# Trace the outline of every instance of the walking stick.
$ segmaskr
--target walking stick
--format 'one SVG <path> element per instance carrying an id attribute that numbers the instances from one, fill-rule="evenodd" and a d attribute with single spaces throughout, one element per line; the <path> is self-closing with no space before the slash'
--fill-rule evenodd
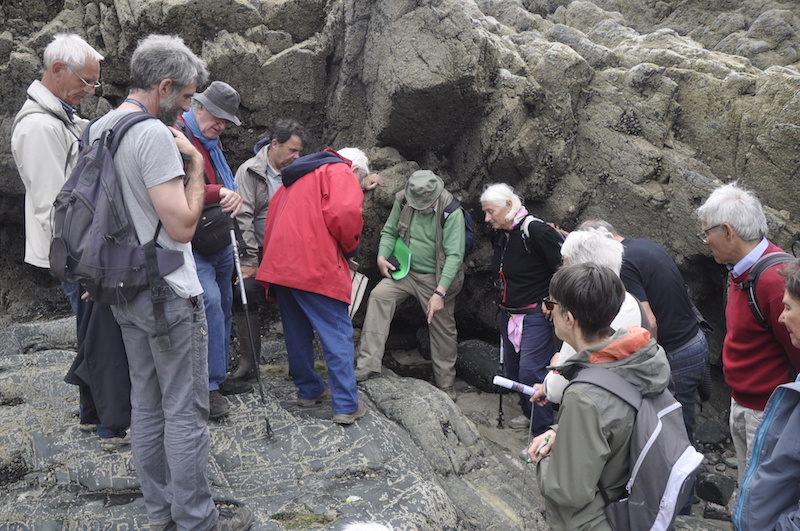
<path id="1" fill-rule="evenodd" d="M 500 334 L 499 353 L 499 363 L 498 372 L 501 376 L 505 377 L 504 344 L 502 333 Z M 497 428 L 502 429 L 504 428 L 503 393 L 502 389 L 499 394 L 499 400 L 498 421 Z"/>
<path id="2" fill-rule="evenodd" d="M 245 314 L 247 327 L 247 331 L 250 342 L 250 345 L 255 345 L 252 326 L 250 321 L 246 294 L 243 281 L 239 256 L 238 245 L 234 230 L 231 228 L 230 233 L 233 250 L 234 260 L 243 310 Z M 260 353 L 255 352 L 255 348 L 251 348 L 254 360 L 254 364 L 261 402 L 264 411 L 264 415 L 266 426 L 266 438 L 272 438 L 274 434 L 269 421 L 263 382 L 260 372 L 259 361 Z"/>

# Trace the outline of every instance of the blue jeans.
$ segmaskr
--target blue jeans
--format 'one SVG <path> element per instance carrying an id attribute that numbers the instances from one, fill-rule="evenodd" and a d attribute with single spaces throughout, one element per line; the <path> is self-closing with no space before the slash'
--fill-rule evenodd
<path id="1" fill-rule="evenodd" d="M 690 442 L 694 445 L 695 403 L 695 398 L 698 388 L 702 382 L 709 356 L 709 351 L 706 338 L 702 330 L 699 330 L 695 338 L 679 350 L 667 353 L 675 388 L 675 399 L 681 403 L 684 420 Z"/>
<path id="2" fill-rule="evenodd" d="M 501 309 L 499 320 L 501 336 L 503 341 L 506 373 L 508 378 L 529 385 L 543 381 L 547 373 L 546 369 L 555 351 L 553 344 L 553 330 L 552 325 L 541 312 L 529 314 L 524 316 L 520 351 L 516 352 L 508 338 L 508 315 Z M 530 419 L 533 413 L 532 433 L 537 434 L 546 429 L 553 423 L 553 406 L 549 403 L 544 406 L 533 405 L 529 400 L 530 396 L 518 392 L 520 405 L 524 415 Z"/>
<path id="3" fill-rule="evenodd" d="M 227 364 L 231 333 L 233 289 L 232 284 L 234 265 L 232 246 L 228 246 L 214 255 L 204 256 L 194 252 L 194 256 L 199 280 L 203 289 L 203 295 L 208 331 L 208 355 L 209 391 L 217 390 L 227 377 Z"/>
<path id="4" fill-rule="evenodd" d="M 351 414 L 358 409 L 358 397 L 354 366 L 354 350 L 352 322 L 349 317 L 347 303 L 314 293 L 275 285 L 282 320 L 291 376 L 298 389 L 298 398 L 311 399 L 320 396 L 325 390 L 323 379 L 314 369 L 313 333 L 315 329 L 322 345 L 323 356 L 328 368 L 328 377 L 332 400 L 332 414 Z"/>
<path id="5" fill-rule="evenodd" d="M 207 477 L 207 470 L 210 440 L 207 422 L 209 410 L 207 359 L 207 337 L 205 315 L 202 298 L 198 297 L 192 301 L 178 297 L 172 290 L 168 289 L 165 311 L 172 348 L 168 351 L 161 351 L 157 340 L 150 291 L 146 289 L 126 304 L 111 306 L 122 333 L 128 358 L 131 383 L 131 427 L 132 451 L 150 524 L 166 524 L 172 519 L 180 528 L 206 531 L 214 527 L 218 514 L 213 501 Z"/>
<path id="6" fill-rule="evenodd" d="M 80 330 L 85 306 L 86 302 L 81 300 L 81 297 L 84 291 L 81 285 L 76 282 L 68 282 L 62 281 L 61 284 L 62 288 L 70 303 L 72 311 L 76 317 L 76 332 Z"/>

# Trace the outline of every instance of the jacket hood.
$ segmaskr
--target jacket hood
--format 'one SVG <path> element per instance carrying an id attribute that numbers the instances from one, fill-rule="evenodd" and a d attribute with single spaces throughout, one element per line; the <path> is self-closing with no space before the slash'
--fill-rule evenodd
<path id="1" fill-rule="evenodd" d="M 271 142 L 271 137 L 266 137 L 261 139 L 254 144 L 253 150 L 256 155 L 258 154 L 261 149 L 262 148 L 267 144 Z"/>
<path id="2" fill-rule="evenodd" d="M 283 185 L 288 187 L 302 177 L 316 169 L 326 164 L 337 163 L 344 163 L 349 165 L 349 163 L 335 152 L 331 150 L 324 151 L 300 157 L 291 164 L 282 170 L 281 174 Z"/>
<path id="3" fill-rule="evenodd" d="M 563 365 L 555 369 L 570 379 L 581 369 L 600 362 L 603 367 L 615 372 L 637 387 L 642 394 L 659 393 L 668 387 L 670 376 L 670 367 L 664 349 L 652 338 L 647 330 L 637 325 L 625 328 L 620 328 L 614 335 L 604 342 L 578 352 Z"/>

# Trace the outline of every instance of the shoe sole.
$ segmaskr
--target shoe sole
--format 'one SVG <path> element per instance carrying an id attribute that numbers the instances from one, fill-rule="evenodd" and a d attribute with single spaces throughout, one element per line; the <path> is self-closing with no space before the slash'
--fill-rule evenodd
<path id="1" fill-rule="evenodd" d="M 328 389 L 323 394 L 316 398 L 312 399 L 297 399 L 296 404 L 301 407 L 308 408 L 313 407 L 319 404 L 332 402 L 332 397 Z"/>
<path id="2" fill-rule="evenodd" d="M 335 423 L 342 425 L 349 425 L 362 418 L 366 415 L 368 409 L 364 406 L 362 412 L 357 411 L 353 414 L 333 415 L 332 420 Z"/>

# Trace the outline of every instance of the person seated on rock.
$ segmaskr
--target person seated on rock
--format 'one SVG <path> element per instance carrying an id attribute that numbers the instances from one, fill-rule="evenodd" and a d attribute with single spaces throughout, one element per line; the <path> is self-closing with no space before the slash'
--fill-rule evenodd
<path id="1" fill-rule="evenodd" d="M 277 301 L 280 310 L 291 376 L 298 389 L 298 406 L 311 407 L 324 402 L 332 402 L 333 423 L 351 424 L 366 415 L 366 407 L 359 401 L 354 370 L 353 328 L 348 311 L 352 286 L 348 260 L 358 252 L 362 227 L 363 193 L 357 179 L 352 178 L 351 162 L 330 149 L 300 158 L 282 170 L 282 185 L 271 199 L 264 231 L 263 259 L 255 277 Z M 315 329 L 322 346 L 322 352 L 328 369 L 329 389 L 325 388 L 323 380 L 314 367 L 315 355 L 313 341 Z"/>
<path id="2" fill-rule="evenodd" d="M 552 327 L 542 311 L 541 301 L 547 295 L 550 278 L 561 265 L 560 247 L 561 238 L 556 230 L 529 214 L 521 199 L 509 185 L 500 183 L 487 186 L 480 198 L 486 221 L 493 229 L 492 240 L 494 252 L 492 268 L 499 306 L 497 322 L 501 337 L 506 376 L 511 379 L 529 385 L 543 381 L 547 373 L 546 368 L 554 352 Z M 509 427 L 516 429 L 531 429 L 534 434 L 540 433 L 553 422 L 552 404 L 532 405 L 526 394 L 518 393 L 523 415 L 509 420 Z"/>
<path id="3" fill-rule="evenodd" d="M 800 449 L 797 444 L 800 434 L 800 377 L 793 383 L 781 385 L 772 393 L 755 437 L 753 452 L 743 479 L 732 519 L 736 531 L 784 530 L 800 530 L 800 485 Z M 782 313 L 778 316 L 778 321 L 788 332 L 793 346 L 800 348 L 800 260 L 796 260 L 779 272 L 785 277 Z"/>
<path id="4" fill-rule="evenodd" d="M 608 267 L 619 276 L 623 260 L 624 249 L 621 243 L 615 240 L 610 232 L 603 228 L 597 229 L 588 228 L 571 232 L 562 245 L 561 252 L 564 265 L 571 265 L 589 262 Z M 642 307 L 635 297 L 626 291 L 623 305 L 610 325 L 615 330 L 630 326 L 641 326 L 649 330 L 649 323 Z M 536 402 L 543 398 L 551 402 L 560 403 L 564 390 L 569 382 L 559 372 L 549 371 L 542 385 L 534 385 L 538 392 L 531 397 L 531 401 Z M 561 365 L 575 354 L 575 349 L 565 342 L 551 361 L 551 365 Z M 552 317 L 550 312 L 545 311 L 548 318 Z"/>
<path id="5" fill-rule="evenodd" d="M 357 365 L 356 378 L 361 381 L 380 375 L 386 340 L 397 305 L 411 296 L 415 297 L 426 314 L 430 332 L 432 365 L 436 385 L 455 401 L 456 395 L 454 388 L 457 353 L 457 333 L 454 316 L 455 298 L 463 284 L 463 262 L 465 247 L 465 227 L 463 210 L 456 209 L 441 223 L 441 214 L 454 199 L 451 193 L 444 189 L 444 181 L 430 170 L 418 170 L 411 175 L 404 189 L 396 194 L 392 210 L 381 232 L 377 264 L 383 278 L 370 294 L 356 361 Z M 390 261 L 398 240 L 403 241 L 410 251 L 410 261 L 406 275 L 396 280 L 391 273 L 397 269 Z"/>
<path id="6" fill-rule="evenodd" d="M 528 455 L 536 464 L 536 473 L 540 491 L 545 500 L 548 522 L 552 530 L 598 529 L 611 530 L 604 511 L 605 502 L 597 484 L 602 483 L 609 498 L 613 500 L 621 498 L 630 475 L 630 447 L 636 410 L 617 396 L 588 382 L 575 382 L 565 390 L 559 411 L 558 424 L 535 438 L 528 449 Z M 623 377 L 643 394 L 664 392 L 670 379 L 670 369 L 665 352 L 644 328 L 635 326 L 612 331 L 611 323 L 620 310 L 625 299 L 625 289 L 618 275 L 607 267 L 591 263 L 563 266 L 556 272 L 550 284 L 550 295 L 543 300 L 552 317 L 557 337 L 578 351 L 559 368 L 571 379 L 582 369 L 593 365 L 605 368 Z"/>

